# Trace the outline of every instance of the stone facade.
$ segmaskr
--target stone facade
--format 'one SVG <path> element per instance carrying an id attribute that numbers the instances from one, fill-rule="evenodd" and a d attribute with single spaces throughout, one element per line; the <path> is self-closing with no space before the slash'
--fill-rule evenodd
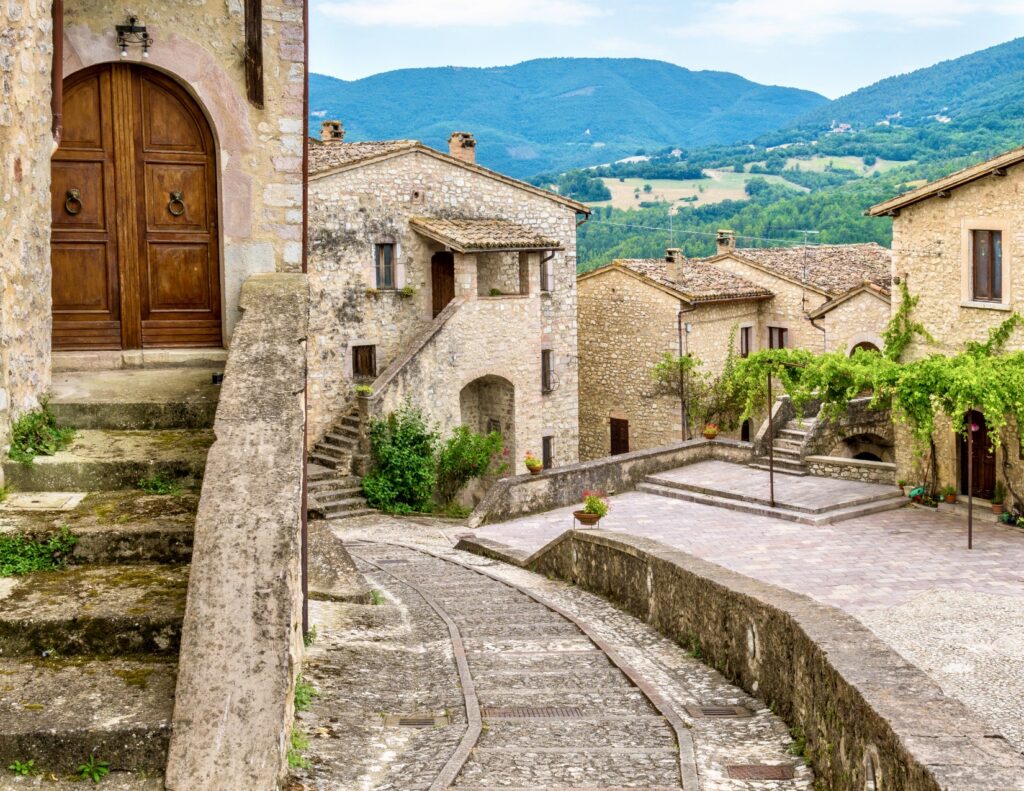
<path id="1" fill-rule="evenodd" d="M 905 279 L 909 292 L 920 299 L 912 314 L 915 321 L 920 321 L 935 339 L 934 345 L 917 337 L 906 350 L 904 359 L 914 359 L 937 353 L 954 354 L 962 350 L 967 341 L 984 341 L 989 331 L 1007 319 L 1024 298 L 1024 266 L 1017 261 L 1024 249 L 1024 165 L 1008 166 L 1002 176 L 989 173 L 996 168 L 980 164 L 981 175 L 947 190 L 944 195 L 927 196 L 897 208 L 893 223 L 893 274 Z M 940 417 L 933 439 L 936 453 L 934 471 L 916 451 L 908 429 L 897 426 L 897 475 L 905 480 L 961 486 L 959 442 L 948 418 Z M 968 259 L 971 229 L 1001 230 L 1003 239 L 1003 277 L 1002 300 L 994 303 L 972 300 Z M 1008 481 L 1017 492 L 1024 494 L 1024 466 L 1017 451 L 1019 439 L 1011 427 L 1003 438 L 1004 447 L 997 455 L 997 477 Z M 1016 332 L 1006 345 L 1008 351 L 1024 350 L 1024 339 Z M 899 292 L 894 292 L 893 312 L 899 306 Z M 881 203 L 878 214 L 894 211 Z M 920 189 L 930 192 L 932 184 Z"/>
<path id="2" fill-rule="evenodd" d="M 447 432 L 463 422 L 487 429 L 487 419 L 497 420 L 515 452 L 515 470 L 522 470 L 521 457 L 528 450 L 540 456 L 543 436 L 552 436 L 554 464 L 576 462 L 578 447 L 575 260 L 577 213 L 586 208 L 413 143 L 388 150 L 386 144 L 328 144 L 347 151 L 380 150 L 384 153 L 311 173 L 309 270 L 312 306 L 309 351 L 310 407 L 309 439 L 315 442 L 345 412 L 354 395 L 353 346 L 375 346 L 377 377 L 373 408 L 380 413 L 395 409 L 408 397 Z M 455 300 L 437 318 L 433 318 L 432 257 L 447 246 L 410 227 L 411 218 L 442 218 L 509 221 L 561 246 L 548 263 L 550 276 L 541 290 L 541 252 L 491 251 L 453 252 Z M 377 289 L 374 245 L 394 244 L 394 288 Z M 545 349 L 551 351 L 554 389 L 542 394 L 541 355 Z M 480 403 L 488 404 L 488 415 L 480 413 Z"/>
<path id="3" fill-rule="evenodd" d="M 6 454 L 9 423 L 21 414 L 36 407 L 50 382 L 50 274 L 49 265 L 50 157 L 54 147 L 52 134 L 51 97 L 52 28 L 49 0 L 4 3 L 0 8 L 0 145 L 3 151 L 0 166 L 0 367 L 0 453 Z"/>

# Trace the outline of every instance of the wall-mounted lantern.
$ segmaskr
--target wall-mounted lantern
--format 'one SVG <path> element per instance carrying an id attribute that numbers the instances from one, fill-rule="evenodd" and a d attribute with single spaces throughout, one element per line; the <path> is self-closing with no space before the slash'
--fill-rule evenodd
<path id="1" fill-rule="evenodd" d="M 153 38 L 148 34 L 146 26 L 136 16 L 129 16 L 126 24 L 117 25 L 115 29 L 117 36 L 117 45 L 120 49 L 120 56 L 125 59 L 128 54 L 128 47 L 132 45 L 141 45 L 143 58 L 149 58 L 149 50 L 153 43 Z"/>

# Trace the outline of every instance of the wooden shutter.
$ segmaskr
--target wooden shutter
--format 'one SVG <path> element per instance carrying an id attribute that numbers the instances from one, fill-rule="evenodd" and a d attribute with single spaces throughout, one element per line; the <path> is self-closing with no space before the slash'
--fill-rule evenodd
<path id="1" fill-rule="evenodd" d="M 985 301 L 1001 301 L 1002 269 L 1001 252 L 1002 254 L 1001 231 L 973 230 L 971 242 L 972 274 L 972 283 L 973 299 Z"/>
<path id="2" fill-rule="evenodd" d="M 551 469 L 553 465 L 553 436 L 546 436 L 542 438 L 542 453 L 543 469 Z"/>
<path id="3" fill-rule="evenodd" d="M 553 388 L 552 363 L 552 350 L 542 350 L 542 392 L 551 392 Z"/>
<path id="4" fill-rule="evenodd" d="M 353 376 L 359 378 L 376 378 L 375 346 L 371 345 L 353 346 Z"/>

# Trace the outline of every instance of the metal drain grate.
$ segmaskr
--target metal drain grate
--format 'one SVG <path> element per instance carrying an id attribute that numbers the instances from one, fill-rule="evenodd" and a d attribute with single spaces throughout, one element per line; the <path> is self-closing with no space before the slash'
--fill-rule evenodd
<path id="1" fill-rule="evenodd" d="M 751 780 L 787 780 L 794 779 L 794 768 L 790 765 L 731 765 L 726 767 L 727 775 L 730 779 Z"/>
<path id="2" fill-rule="evenodd" d="M 750 717 L 754 714 L 750 709 L 742 706 L 697 705 L 689 705 L 685 707 L 687 712 L 692 716 L 696 718 L 709 717 Z"/>
<path id="3" fill-rule="evenodd" d="M 450 724 L 450 720 L 448 716 L 438 716 L 428 715 L 424 716 L 416 715 L 384 715 L 384 726 L 395 727 L 424 728 L 444 727 Z"/>
<path id="4" fill-rule="evenodd" d="M 583 711 L 580 707 L 482 707 L 481 712 L 482 717 L 486 719 L 523 719 L 538 718 L 561 719 L 577 719 L 585 717 Z"/>

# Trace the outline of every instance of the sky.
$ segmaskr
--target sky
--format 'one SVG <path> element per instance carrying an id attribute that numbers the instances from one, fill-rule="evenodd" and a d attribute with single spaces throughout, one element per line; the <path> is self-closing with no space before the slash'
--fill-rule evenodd
<path id="1" fill-rule="evenodd" d="M 668 61 L 687 68 L 735 72 L 756 82 L 810 89 L 834 98 L 884 78 L 950 59 L 1024 35 L 1024 0 L 674 0 L 319 0 L 311 0 L 311 70 L 348 80 L 396 69 L 435 66 L 502 66 L 542 57 L 642 57 Z"/>

